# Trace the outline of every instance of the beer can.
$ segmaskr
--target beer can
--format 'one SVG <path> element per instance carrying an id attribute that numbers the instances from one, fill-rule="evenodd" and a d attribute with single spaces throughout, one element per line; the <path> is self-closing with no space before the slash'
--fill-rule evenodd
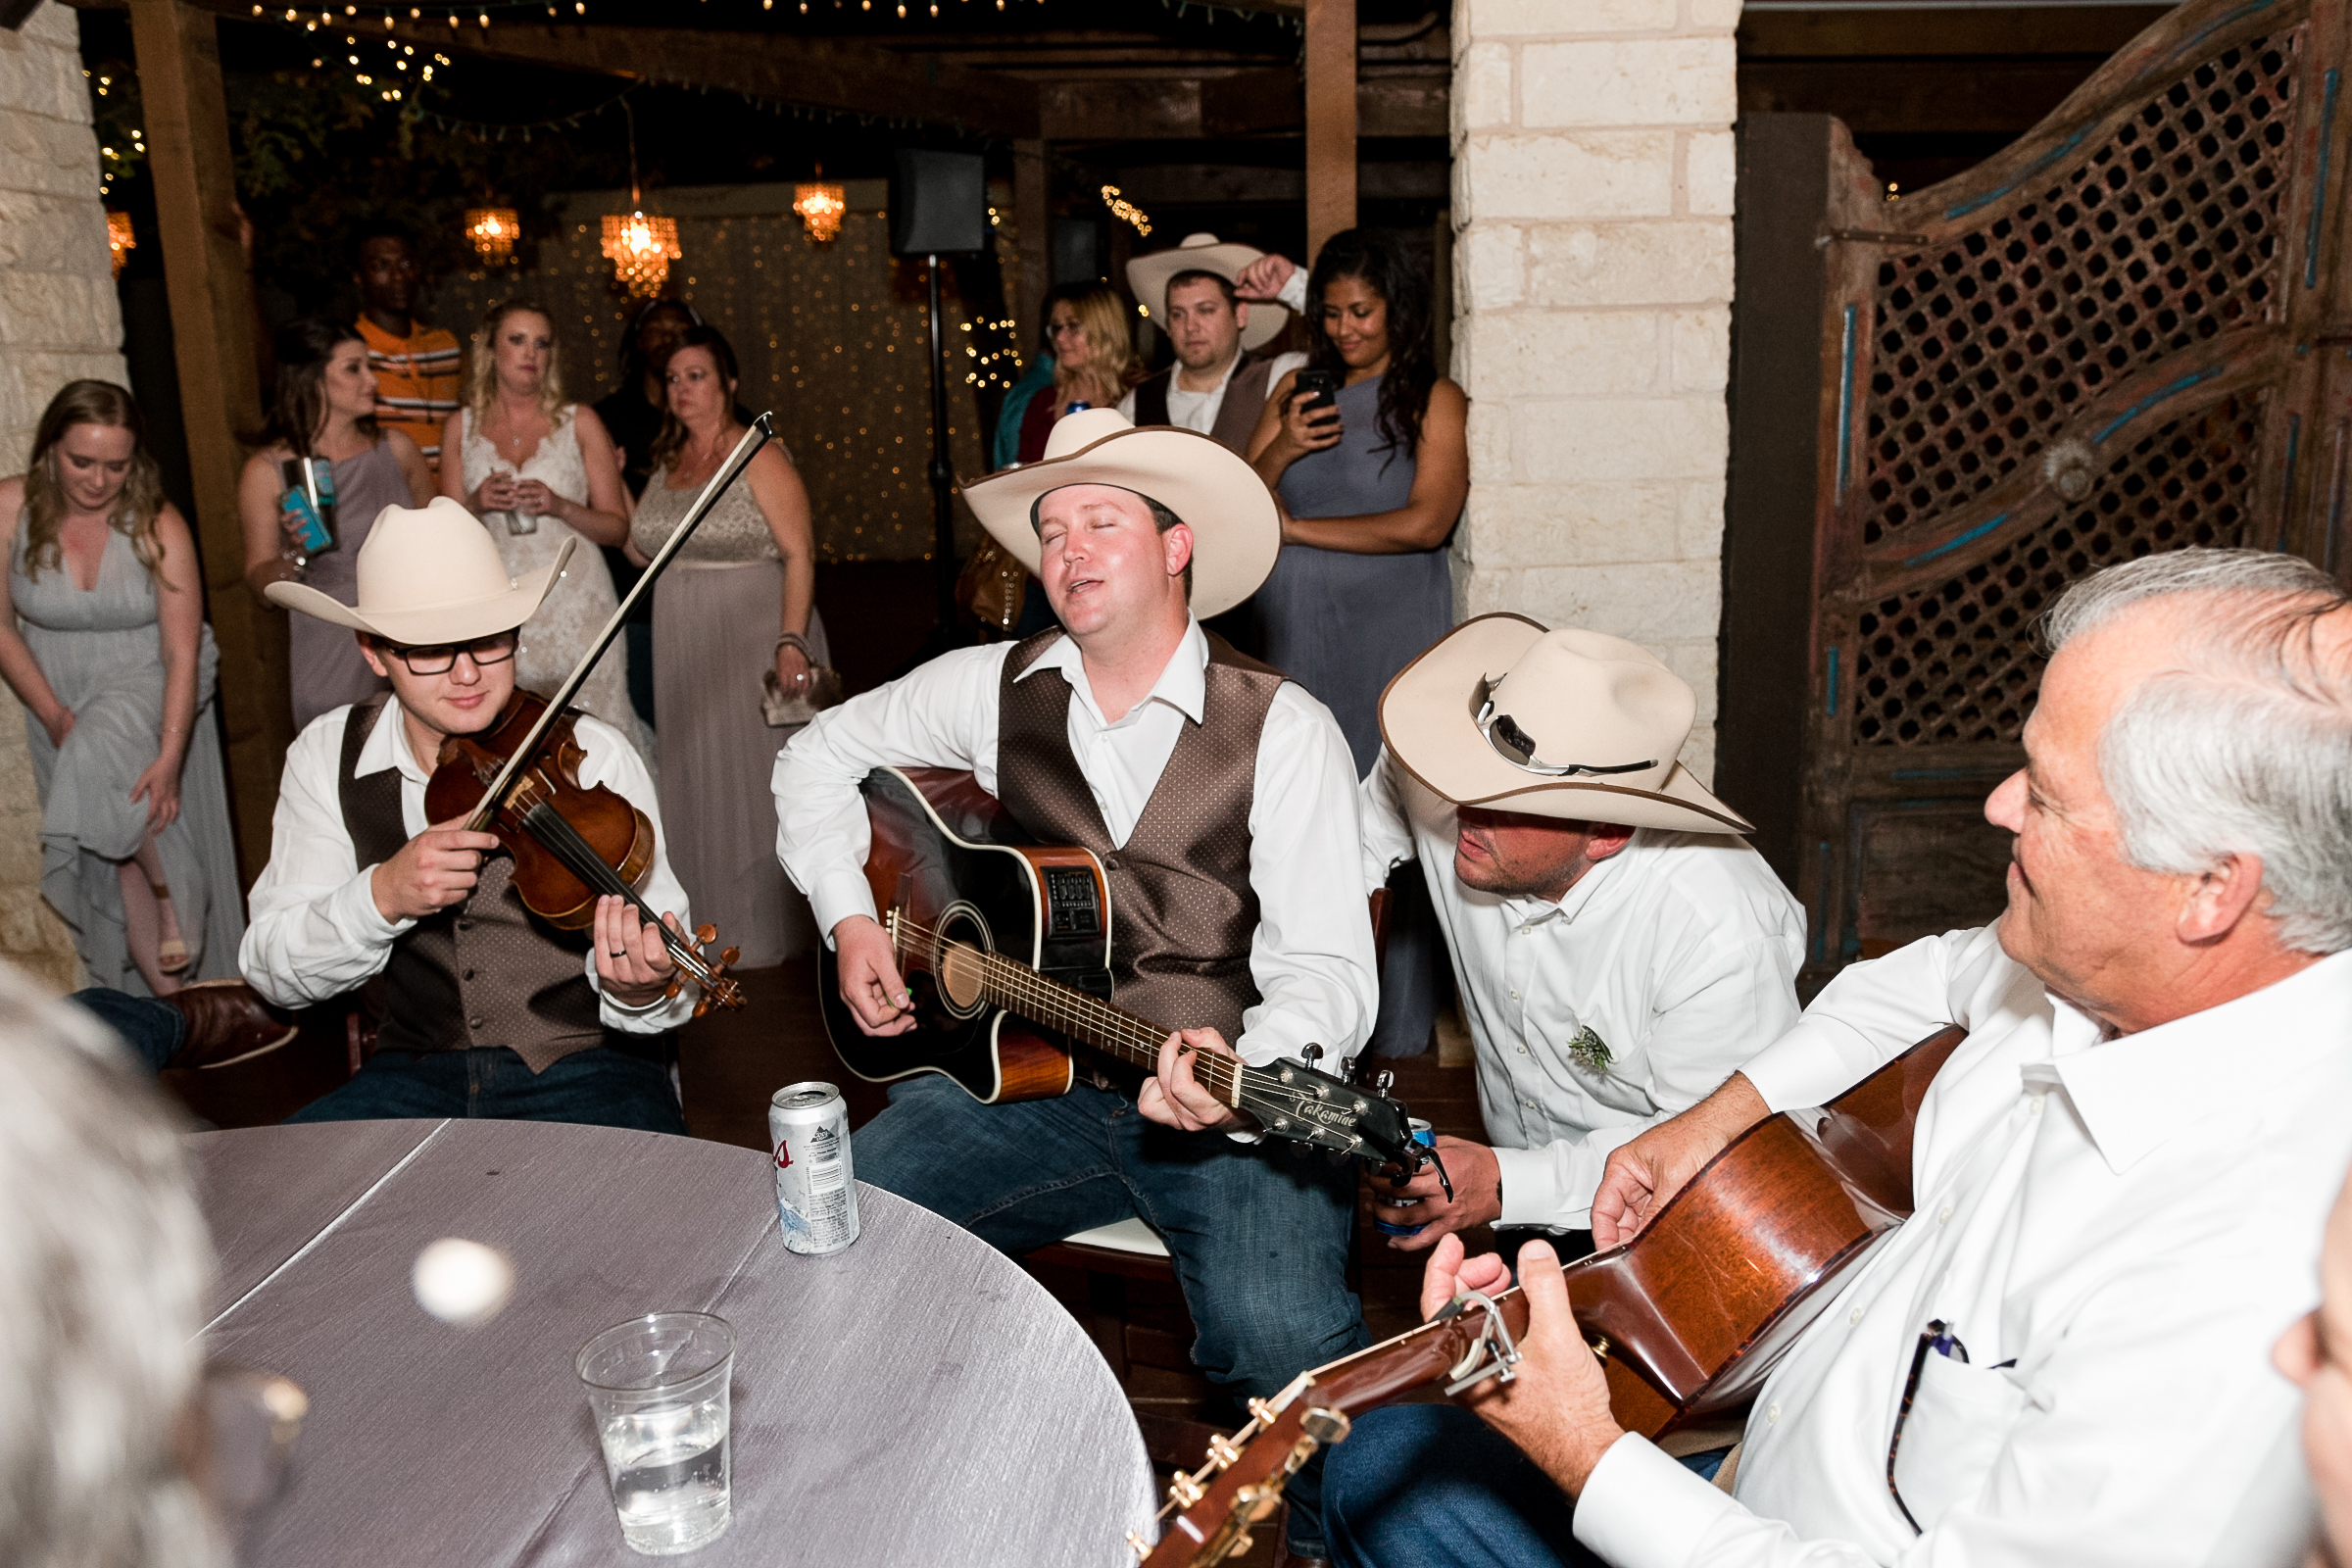
<path id="1" fill-rule="evenodd" d="M 1423 1119 L 1411 1116 L 1408 1120 L 1411 1141 L 1424 1147 L 1434 1148 L 1435 1139 L 1431 1124 Z M 1420 1234 L 1426 1225 L 1406 1227 L 1376 1219 L 1375 1224 L 1377 1232 L 1390 1237 L 1408 1237 Z M 1424 1200 L 1417 1198 L 1392 1200 L 1392 1206 L 1404 1207 L 1417 1206 Z"/>
<path id="2" fill-rule="evenodd" d="M 803 1254 L 825 1255 L 845 1250 L 857 1240 L 859 1228 L 845 1100 L 832 1083 L 809 1081 L 787 1086 L 772 1097 L 768 1117 L 781 1231 L 786 1249 Z"/>

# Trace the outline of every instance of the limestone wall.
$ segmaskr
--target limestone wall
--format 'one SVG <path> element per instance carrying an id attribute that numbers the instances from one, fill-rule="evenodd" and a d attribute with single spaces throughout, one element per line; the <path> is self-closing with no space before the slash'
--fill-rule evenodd
<path id="1" fill-rule="evenodd" d="M 122 333 L 100 203 L 98 151 L 73 10 L 48 2 L 17 31 L 0 30 L 0 473 L 22 472 L 40 412 L 62 384 L 82 375 L 127 380 L 120 348 Z M 39 898 L 38 801 L 27 753 L 23 710 L 0 685 L 0 955 L 60 991 L 74 984 L 78 966 L 67 927 Z"/>
<path id="2" fill-rule="evenodd" d="M 1458 614 L 1505 610 L 1632 638 L 1654 651 L 1697 689 L 1700 718 L 1683 760 L 1703 777 L 1711 777 L 1720 609 L 1720 550 L 1729 432 L 1726 399 L 1734 249 L 1735 0 L 1455 0 L 1452 110 L 1456 311 L 1452 372 L 1470 395 L 1471 498 L 1454 549 Z"/>

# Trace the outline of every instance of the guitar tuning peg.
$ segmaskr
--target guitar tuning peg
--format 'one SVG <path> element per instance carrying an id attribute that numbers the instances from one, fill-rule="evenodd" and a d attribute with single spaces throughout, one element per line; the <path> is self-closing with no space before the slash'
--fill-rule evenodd
<path id="1" fill-rule="evenodd" d="M 1324 1054 L 1324 1048 L 1318 1043 L 1308 1043 L 1301 1052 L 1301 1059 L 1308 1067 L 1313 1068 Z"/>
<path id="2" fill-rule="evenodd" d="M 1373 1075 L 1372 1086 L 1377 1094 L 1386 1097 L 1394 1085 L 1396 1078 L 1395 1070 L 1383 1068 L 1379 1070 Z"/>

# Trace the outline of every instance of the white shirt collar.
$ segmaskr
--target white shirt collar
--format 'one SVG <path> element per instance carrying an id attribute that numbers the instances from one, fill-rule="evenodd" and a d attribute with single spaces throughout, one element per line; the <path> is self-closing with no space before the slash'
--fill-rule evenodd
<path id="1" fill-rule="evenodd" d="M 2102 1042 L 2097 1023 L 2053 995 L 2052 1062 L 2026 1066 L 2028 1084 L 2053 1076 L 2062 1083 L 2102 1156 L 2119 1176 L 2183 1127 L 2211 1114 L 2216 1081 L 2226 1076 L 2236 1081 L 2249 1070 L 2249 1055 L 2264 1057 L 2261 1079 L 2289 1087 L 2304 1076 L 2290 1066 L 2300 1056 L 2343 1050 L 2343 1028 L 2352 1022 L 2352 950 L 2330 956 L 2284 980 L 2213 1007 L 2126 1037 Z"/>
<path id="2" fill-rule="evenodd" d="M 1181 381 L 1182 368 L 1180 364 L 1171 368 L 1168 389 L 1170 394 L 1194 397 L 1209 397 L 1224 392 L 1249 355 L 1238 344 L 1224 373 L 1215 387 L 1206 392 L 1197 392 L 1183 386 Z"/>
<path id="3" fill-rule="evenodd" d="M 1640 857 L 1647 847 L 1647 830 L 1637 830 L 1635 838 L 1619 853 L 1591 866 L 1557 902 L 1537 898 L 1519 898 L 1504 901 L 1507 911 L 1522 924 L 1534 924 L 1555 916 L 1572 921 L 1585 909 L 1603 887 L 1620 877 L 1615 868 Z"/>
<path id="4" fill-rule="evenodd" d="M 1166 703 L 1197 724 L 1202 721 L 1208 650 L 1205 635 L 1196 619 L 1188 615 L 1187 630 L 1147 696 L 1119 723 L 1131 721 L 1152 702 Z M 1065 633 L 1015 678 L 1017 684 L 1049 666 L 1059 671 L 1099 725 L 1111 727 L 1097 704 L 1085 671 L 1083 656 L 1074 640 Z"/>
<path id="5" fill-rule="evenodd" d="M 361 778 L 396 766 L 407 780 L 422 785 L 429 782 L 429 774 L 415 759 L 407 736 L 402 709 L 396 697 L 387 696 L 374 727 L 363 747 L 355 766 L 354 777 Z"/>

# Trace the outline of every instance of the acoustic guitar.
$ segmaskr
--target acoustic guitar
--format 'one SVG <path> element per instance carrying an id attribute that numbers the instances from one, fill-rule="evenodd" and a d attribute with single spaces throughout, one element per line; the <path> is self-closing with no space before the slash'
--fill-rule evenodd
<path id="1" fill-rule="evenodd" d="M 1574 1315 L 1603 1365 L 1618 1425 L 1646 1436 L 1718 1429 L 1725 1444 L 1738 1435 L 1725 1423 L 1753 1398 L 1771 1368 L 1830 1302 L 1838 1283 L 1912 1211 L 1911 1146 L 1916 1115 L 1932 1079 L 1967 1033 L 1955 1025 L 1928 1038 L 1817 1112 L 1771 1115 L 1733 1141 L 1677 1193 L 1631 1243 L 1565 1267 Z M 1173 1481 L 1159 1544 L 1128 1538 L 1147 1568 L 1204 1568 L 1249 1550 L 1253 1527 L 1272 1515 L 1286 1482 L 1318 1448 L 1345 1439 L 1353 1416 L 1433 1382 L 1457 1396 L 1493 1378 L 1510 1381 L 1529 1312 L 1516 1287 L 1494 1295 L 1458 1298 L 1430 1322 L 1374 1348 L 1301 1375 L 1272 1399 L 1250 1401 L 1251 1421 L 1237 1434 L 1212 1441 L 1205 1465 Z"/>
<path id="2" fill-rule="evenodd" d="M 1077 1082 L 1072 1044 L 1152 1071 L 1171 1028 L 1113 1005 L 1110 963 L 1113 912 L 1102 864 L 1085 848 L 1037 846 L 965 770 L 876 768 L 861 784 L 872 834 L 865 873 L 912 998 L 916 1028 L 894 1036 L 866 1036 L 840 996 L 837 956 L 826 949 L 819 1005 L 830 1039 L 847 1068 L 862 1079 L 887 1082 L 924 1071 L 945 1075 L 986 1103 L 1059 1097 Z M 1298 1059 L 1255 1068 L 1229 1056 L 1200 1054 L 1194 1070 L 1203 1087 L 1279 1138 L 1412 1169 L 1422 1163 L 1403 1103 Z"/>

